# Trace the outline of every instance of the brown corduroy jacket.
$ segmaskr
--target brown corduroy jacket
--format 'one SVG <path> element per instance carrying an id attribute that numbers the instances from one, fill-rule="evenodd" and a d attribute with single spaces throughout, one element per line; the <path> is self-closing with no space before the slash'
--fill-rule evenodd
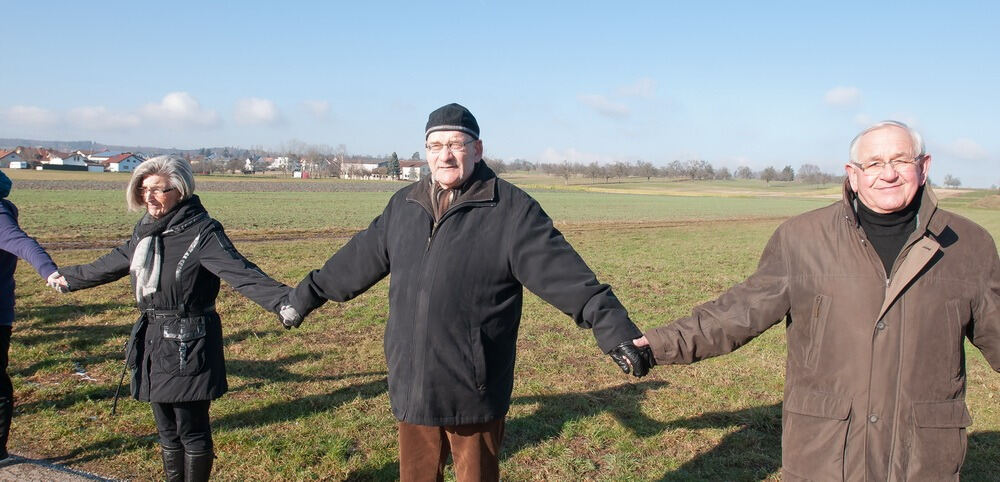
<path id="1" fill-rule="evenodd" d="M 902 249 L 889 276 L 857 220 L 854 193 L 845 185 L 843 201 L 796 217 L 784 222 L 769 240 L 755 273 L 716 299 L 695 308 L 692 315 L 646 333 L 658 364 L 685 364 L 733 351 L 781 320 L 787 320 L 787 355 L 782 427 L 783 480 L 957 480 L 966 450 L 966 428 L 972 421 L 964 400 L 966 387 L 964 341 L 967 337 L 983 354 L 994 370 L 1000 371 L 1000 261 L 993 238 L 982 227 L 962 217 L 938 208 L 932 189 L 925 187 L 918 215 L 918 226 Z"/>

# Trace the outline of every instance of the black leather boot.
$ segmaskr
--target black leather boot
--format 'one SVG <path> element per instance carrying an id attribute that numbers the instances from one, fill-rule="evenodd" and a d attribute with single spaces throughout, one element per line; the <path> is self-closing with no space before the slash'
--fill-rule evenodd
<path id="1" fill-rule="evenodd" d="M 183 448 L 170 449 L 161 446 L 161 453 L 164 467 L 165 479 L 168 482 L 185 482 L 185 456 Z"/>
<path id="2" fill-rule="evenodd" d="M 7 444 L 13 411 L 13 400 L 10 398 L 0 397 L 0 460 L 6 459 L 9 455 L 7 449 Z"/>
<path id="3" fill-rule="evenodd" d="M 185 482 L 203 482 L 209 480 L 214 459 L 214 453 L 210 451 L 195 453 L 185 453 L 184 478 Z"/>

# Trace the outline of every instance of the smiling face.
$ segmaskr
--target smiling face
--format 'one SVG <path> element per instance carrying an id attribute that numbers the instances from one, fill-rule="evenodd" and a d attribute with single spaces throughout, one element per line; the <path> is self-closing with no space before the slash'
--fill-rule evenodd
<path id="1" fill-rule="evenodd" d="M 895 126 L 887 126 L 867 133 L 857 141 L 857 162 L 862 163 L 880 161 L 888 163 L 876 172 L 867 173 L 853 163 L 848 163 L 845 167 L 851 187 L 857 194 L 859 199 L 872 211 L 885 214 L 902 210 L 912 202 L 918 190 L 926 181 L 931 159 L 931 155 L 926 155 L 913 166 L 894 168 L 887 162 L 896 159 L 911 159 L 918 155 L 913 144 L 913 140 L 905 129 Z"/>
<path id="2" fill-rule="evenodd" d="M 158 174 L 151 174 L 143 179 L 139 193 L 142 200 L 144 201 L 147 211 L 152 218 L 157 219 L 168 213 L 179 203 L 181 195 L 178 189 L 173 188 L 169 178 L 166 176 Z"/>
<path id="3" fill-rule="evenodd" d="M 426 141 L 427 145 L 460 145 L 465 144 L 463 149 L 456 152 L 446 147 L 433 154 L 429 148 L 426 153 L 433 180 L 443 188 L 449 189 L 461 186 L 471 175 L 477 162 L 481 159 L 483 149 L 481 140 L 469 141 L 473 138 L 459 131 L 435 131 L 428 136 Z"/>

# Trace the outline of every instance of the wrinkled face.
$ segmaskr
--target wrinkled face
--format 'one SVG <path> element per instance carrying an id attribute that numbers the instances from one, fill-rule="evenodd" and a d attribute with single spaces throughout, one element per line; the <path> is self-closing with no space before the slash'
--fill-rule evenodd
<path id="1" fill-rule="evenodd" d="M 141 184 L 139 196 L 140 195 L 146 206 L 147 211 L 152 218 L 157 219 L 168 213 L 179 203 L 181 195 L 179 191 L 172 186 L 168 177 L 158 174 L 153 174 L 144 178 Z"/>
<path id="2" fill-rule="evenodd" d="M 875 172 L 866 172 L 852 162 L 845 166 L 851 187 L 857 194 L 859 199 L 872 211 L 885 214 L 901 210 L 912 202 L 918 190 L 926 181 L 931 159 L 931 155 L 926 155 L 914 165 L 894 167 L 888 162 L 895 159 L 912 159 L 919 153 L 915 152 L 912 140 L 906 130 L 895 126 L 889 126 L 869 132 L 859 139 L 857 146 L 857 161 L 862 164 L 874 161 L 886 162 L 885 166 Z"/>
<path id="3" fill-rule="evenodd" d="M 428 136 L 426 141 L 427 149 L 426 153 L 432 177 L 442 188 L 449 189 L 462 185 L 471 175 L 477 162 L 481 159 L 483 149 L 481 140 L 472 141 L 470 136 L 459 131 L 435 131 Z M 439 147 L 438 152 L 433 152 L 435 147 Z"/>

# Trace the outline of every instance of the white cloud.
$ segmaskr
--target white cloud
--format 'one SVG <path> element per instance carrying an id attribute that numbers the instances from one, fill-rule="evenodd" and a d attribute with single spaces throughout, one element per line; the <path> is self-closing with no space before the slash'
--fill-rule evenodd
<path id="1" fill-rule="evenodd" d="M 331 110 L 330 102 L 321 100 L 306 100 L 302 102 L 302 107 L 316 118 L 321 120 L 329 118 Z"/>
<path id="2" fill-rule="evenodd" d="M 595 94 L 582 94 L 577 97 L 581 103 L 593 109 L 600 114 L 608 117 L 617 118 L 623 118 L 629 116 L 630 112 L 628 107 L 622 103 L 614 102 L 601 95 Z"/>
<path id="3" fill-rule="evenodd" d="M 66 117 L 70 124 L 80 128 L 100 131 L 128 129 L 137 127 L 142 123 L 142 119 L 138 115 L 131 113 L 120 113 L 110 112 L 105 106 L 86 106 L 72 109 L 68 112 Z"/>
<path id="4" fill-rule="evenodd" d="M 280 115 L 276 105 L 273 101 L 266 99 L 252 97 L 238 100 L 235 107 L 234 115 L 237 123 L 247 125 L 253 124 L 262 125 L 272 125 L 280 121 Z"/>
<path id="5" fill-rule="evenodd" d="M 861 93 L 859 89 L 855 87 L 850 87 L 838 86 L 826 92 L 824 97 L 827 104 L 835 106 L 848 106 L 857 104 L 860 100 Z"/>
<path id="6" fill-rule="evenodd" d="M 186 92 L 171 92 L 164 96 L 160 102 L 147 104 L 140 109 L 141 115 L 156 122 L 183 127 L 208 127 L 217 126 L 220 122 L 220 118 L 215 111 L 203 108 L 197 100 L 190 94 Z"/>
<path id="7" fill-rule="evenodd" d="M 634 83 L 622 86 L 617 89 L 617 95 L 625 97 L 636 97 L 644 99 L 650 99 L 655 96 L 656 82 L 652 78 L 646 77 L 641 77 Z"/>
<path id="8" fill-rule="evenodd" d="M 948 146 L 947 151 L 952 155 L 960 159 L 977 161 L 986 159 L 989 155 L 986 149 L 972 139 L 963 137 L 957 139 Z"/>
<path id="9" fill-rule="evenodd" d="M 9 108 L 5 111 L 0 112 L 5 120 L 11 124 L 48 125 L 55 124 L 59 120 L 56 114 L 46 109 L 34 106 L 27 106 L 17 105 Z"/>

